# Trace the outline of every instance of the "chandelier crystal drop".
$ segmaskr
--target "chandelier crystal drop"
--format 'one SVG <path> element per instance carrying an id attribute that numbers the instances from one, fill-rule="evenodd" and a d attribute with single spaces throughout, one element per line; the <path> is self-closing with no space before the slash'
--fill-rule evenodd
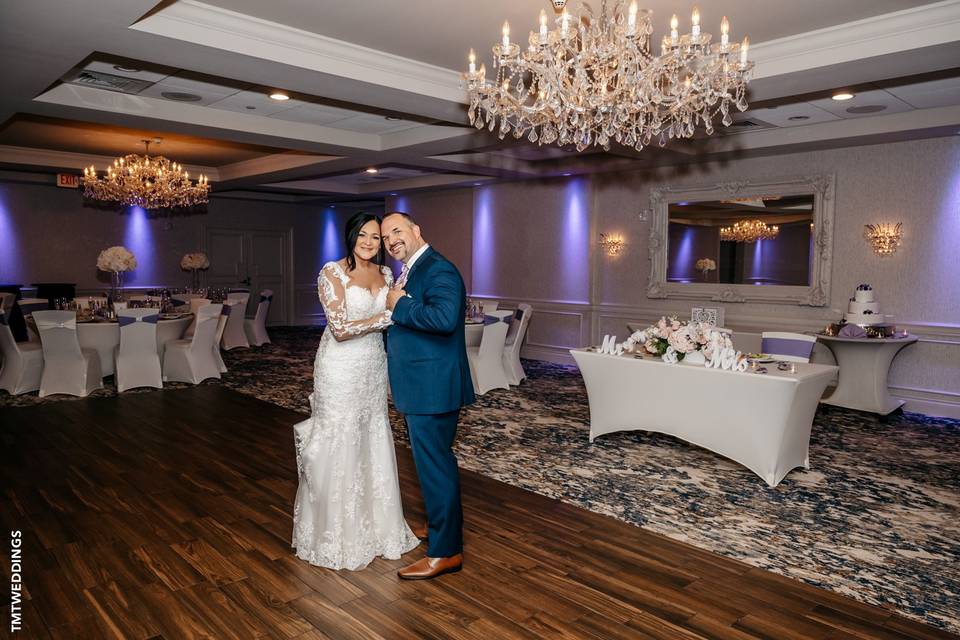
<path id="1" fill-rule="evenodd" d="M 545 12 L 541 12 L 538 32 L 530 32 L 526 50 L 511 40 L 509 24 L 504 23 L 501 41 L 493 46 L 495 78 L 488 79 L 483 64 L 477 69 L 475 52 L 470 51 L 468 71 L 461 76 L 469 97 L 469 121 L 478 129 L 496 130 L 501 140 L 508 134 L 540 144 L 574 145 L 579 152 L 594 144 L 608 150 L 612 141 L 639 150 L 656 140 L 662 147 L 669 138 L 691 138 L 701 124 L 708 135 L 713 133 L 716 118 L 725 126 L 732 124 L 731 109 L 746 110 L 746 86 L 754 63 L 747 60 L 748 40 L 730 42 L 728 20 L 723 17 L 720 42 L 711 44 L 711 35 L 701 30 L 699 11 L 694 8 L 691 33 L 680 35 L 677 16 L 672 16 L 670 34 L 662 39 L 660 56 L 651 54 L 652 10 L 638 9 L 636 0 L 601 0 L 599 14 L 583 1 L 575 15 L 567 10 L 565 0 L 552 0 L 557 13 L 552 30 Z"/>
<path id="2" fill-rule="evenodd" d="M 760 240 L 770 240 L 776 238 L 779 232 L 779 227 L 775 225 L 770 226 L 759 219 L 737 220 L 732 226 L 720 228 L 720 237 L 721 241 L 731 242 L 750 243 Z"/>
<path id="3" fill-rule="evenodd" d="M 173 162 L 162 156 L 149 157 L 149 140 L 143 140 L 146 148 L 145 156 L 131 154 L 115 160 L 102 177 L 98 175 L 94 166 L 85 167 L 83 181 L 85 198 L 114 203 L 125 206 L 138 206 L 148 210 L 192 207 L 209 203 L 209 185 L 207 177 L 201 174 L 196 182 L 192 182 L 180 164 Z"/>

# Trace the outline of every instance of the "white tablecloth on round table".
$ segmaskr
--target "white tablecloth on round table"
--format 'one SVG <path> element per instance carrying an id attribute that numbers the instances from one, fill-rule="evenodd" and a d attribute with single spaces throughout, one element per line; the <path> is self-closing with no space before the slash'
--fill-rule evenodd
<path id="1" fill-rule="evenodd" d="M 839 378 L 837 387 L 831 395 L 822 401 L 827 404 L 885 415 L 889 414 L 905 403 L 890 396 L 888 388 L 888 373 L 893 360 L 900 350 L 918 341 L 918 337 L 909 334 L 891 338 L 850 338 L 838 336 L 828 336 L 820 334 L 816 337 L 833 352 L 839 366 Z"/>
<path id="2" fill-rule="evenodd" d="M 836 366 L 800 363 L 796 374 L 781 372 L 772 364 L 765 365 L 769 373 L 735 372 L 684 364 L 669 365 L 654 357 L 637 359 L 630 355 L 614 356 L 577 349 L 571 350 L 586 384 L 590 407 L 590 440 L 612 431 L 645 430 L 669 434 L 738 462 L 759 475 L 771 487 L 776 486 L 794 467 L 809 467 L 808 450 L 812 422 L 820 397 L 837 370 Z"/>
<path id="3" fill-rule="evenodd" d="M 78 339 L 82 348 L 94 349 L 99 352 L 103 376 L 115 374 L 114 352 L 120 341 L 120 333 L 119 324 L 115 322 L 77 322 Z M 172 340 L 180 339 L 192 319 L 192 315 L 188 315 L 181 318 L 168 320 L 159 320 L 157 324 L 157 340 L 158 352 L 162 359 L 165 343 Z"/>

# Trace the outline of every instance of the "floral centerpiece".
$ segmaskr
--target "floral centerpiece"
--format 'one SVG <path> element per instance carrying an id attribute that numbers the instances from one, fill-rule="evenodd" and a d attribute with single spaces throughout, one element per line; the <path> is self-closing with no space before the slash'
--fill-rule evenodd
<path id="1" fill-rule="evenodd" d="M 98 256 L 96 265 L 99 270 L 111 273 L 111 299 L 115 301 L 119 299 L 122 288 L 123 274 L 136 268 L 137 261 L 134 255 L 125 246 L 112 246 L 100 252 Z"/>
<path id="2" fill-rule="evenodd" d="M 713 271 L 717 269 L 716 263 L 713 259 L 709 258 L 702 258 L 697 260 L 695 264 L 695 268 L 699 271 L 701 271 L 705 280 L 706 280 L 708 275 L 710 271 Z"/>
<path id="3" fill-rule="evenodd" d="M 191 283 L 191 290 L 196 291 L 199 287 L 199 271 L 208 269 L 210 265 L 209 258 L 202 252 L 186 253 L 181 259 L 180 265 L 181 269 L 191 271 L 192 278 Z"/>
<path id="4" fill-rule="evenodd" d="M 625 351 L 636 351 L 639 345 L 649 353 L 660 356 L 665 362 L 672 363 L 683 361 L 695 364 L 702 364 L 713 356 L 713 350 L 718 346 L 722 348 L 732 348 L 732 342 L 727 334 L 717 330 L 712 324 L 701 322 L 682 322 L 676 317 L 663 317 L 655 324 L 645 329 L 634 332 L 623 344 Z"/>

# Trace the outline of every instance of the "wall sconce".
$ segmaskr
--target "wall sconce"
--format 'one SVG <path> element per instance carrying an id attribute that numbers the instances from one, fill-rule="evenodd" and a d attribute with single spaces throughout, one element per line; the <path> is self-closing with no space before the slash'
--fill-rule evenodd
<path id="1" fill-rule="evenodd" d="M 601 233 L 599 244 L 609 256 L 619 256 L 626 247 L 626 243 L 620 235 L 606 234 Z"/>
<path id="2" fill-rule="evenodd" d="M 895 253 L 901 242 L 902 234 L 902 223 L 899 222 L 895 224 L 891 223 L 881 223 L 873 225 L 865 225 L 865 237 L 871 244 L 875 253 L 879 256 L 886 257 Z"/>

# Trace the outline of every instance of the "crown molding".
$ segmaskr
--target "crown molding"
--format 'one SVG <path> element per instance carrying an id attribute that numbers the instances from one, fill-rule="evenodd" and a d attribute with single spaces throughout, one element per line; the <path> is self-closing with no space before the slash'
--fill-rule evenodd
<path id="1" fill-rule="evenodd" d="M 101 170 L 105 167 L 111 165 L 117 156 L 108 156 L 4 145 L 0 145 L 0 163 L 5 163 L 32 166 L 81 170 L 92 165 Z M 203 174 L 209 177 L 211 182 L 217 182 L 220 178 L 217 168 L 198 165 L 182 164 L 185 170 L 196 175 Z"/>
<path id="2" fill-rule="evenodd" d="M 944 0 L 944 1 L 880 15 L 760 43 L 750 46 L 751 58 L 756 64 L 753 75 L 754 79 L 770 77 L 949 43 L 957 41 L 960 30 L 960 0 Z"/>
<path id="3" fill-rule="evenodd" d="M 466 92 L 459 87 L 460 77 L 456 71 L 376 50 L 191 0 L 180 0 L 132 25 L 131 29 L 229 51 L 292 66 L 455 102 L 466 102 Z"/>
<path id="4" fill-rule="evenodd" d="M 285 154 L 281 153 L 263 156 L 225 165 L 219 166 L 220 180 L 225 181 L 278 172 L 314 165 L 341 159 L 341 156 Z"/>

